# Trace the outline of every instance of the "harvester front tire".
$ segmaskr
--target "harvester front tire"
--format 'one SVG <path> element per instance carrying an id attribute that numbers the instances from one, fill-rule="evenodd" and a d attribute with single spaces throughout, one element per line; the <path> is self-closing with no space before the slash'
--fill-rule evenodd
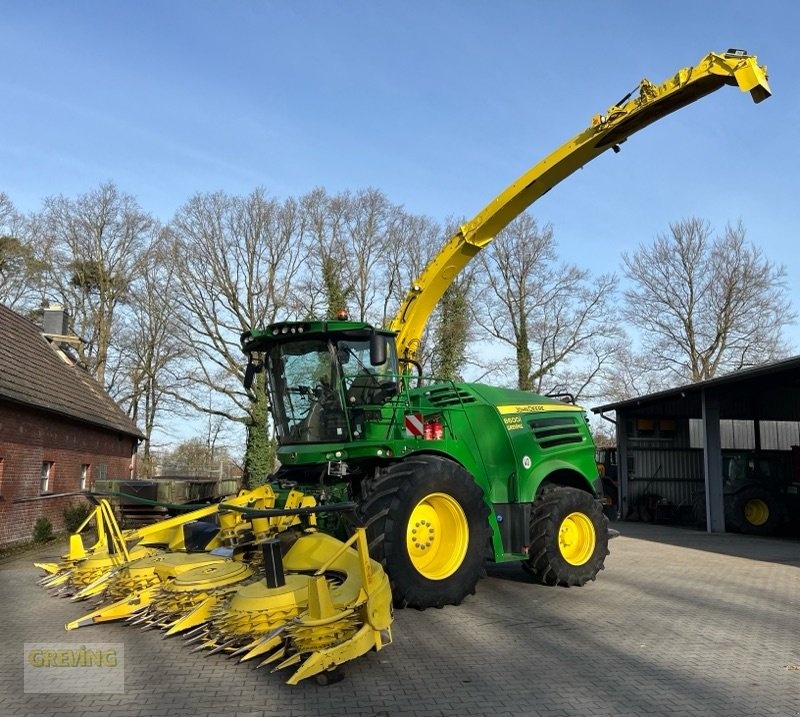
<path id="1" fill-rule="evenodd" d="M 607 521 L 598 502 L 590 493 L 574 488 L 558 487 L 547 491 L 534 502 L 531 516 L 529 558 L 526 567 L 536 580 L 547 585 L 580 586 L 595 579 L 598 572 L 604 568 L 605 558 L 608 554 L 608 532 Z"/>
<path id="2" fill-rule="evenodd" d="M 392 465 L 368 483 L 360 511 L 366 526 L 371 556 L 382 564 L 390 579 L 395 606 L 422 609 L 460 604 L 467 595 L 474 594 L 477 582 L 484 573 L 484 560 L 491 533 L 488 521 L 489 510 L 483 498 L 483 492 L 466 470 L 456 463 L 438 456 L 413 457 Z"/>

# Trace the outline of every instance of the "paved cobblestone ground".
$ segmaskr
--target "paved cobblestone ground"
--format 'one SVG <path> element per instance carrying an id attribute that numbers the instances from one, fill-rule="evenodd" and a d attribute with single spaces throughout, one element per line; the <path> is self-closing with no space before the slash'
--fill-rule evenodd
<path id="1" fill-rule="evenodd" d="M 678 528 L 637 524 L 619 524 L 622 536 L 612 541 L 606 568 L 595 583 L 580 589 L 554 589 L 531 584 L 517 566 L 496 566 L 462 606 L 422 612 L 402 610 L 396 614 L 393 645 L 346 665 L 346 680 L 323 688 L 312 681 L 291 688 L 277 675 L 215 655 L 189 652 L 180 638 L 170 639 L 123 624 L 100 625 L 65 633 L 63 624 L 85 612 L 82 605 L 48 596 L 37 584 L 31 554 L 0 563 L 0 631 L 0 715 L 141 716 L 256 716 L 459 717 L 471 715 L 561 717 L 603 716 L 752 717 L 800 715 L 800 543 L 732 535 L 717 536 Z M 25 694 L 23 687 L 23 646 L 25 642 L 124 643 L 125 691 L 121 694 Z"/>

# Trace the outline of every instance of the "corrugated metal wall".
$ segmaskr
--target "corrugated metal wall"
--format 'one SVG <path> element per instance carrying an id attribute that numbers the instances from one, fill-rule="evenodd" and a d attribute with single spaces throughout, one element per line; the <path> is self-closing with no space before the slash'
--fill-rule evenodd
<path id="1" fill-rule="evenodd" d="M 658 447 L 647 447 L 630 445 L 628 450 L 629 486 L 630 506 L 634 506 L 643 495 L 656 495 L 675 506 L 691 505 L 693 493 L 704 487 L 702 450 L 688 448 L 676 449 L 664 446 Z"/>
<path id="2" fill-rule="evenodd" d="M 665 519 L 680 520 L 679 507 L 692 505 L 694 493 L 705 490 L 703 456 L 703 425 L 701 419 L 678 419 L 669 421 L 637 418 L 626 421 L 627 443 L 628 501 L 624 517 L 635 515 L 637 507 L 643 504 L 654 506 L 658 499 L 675 509 L 674 515 Z M 791 450 L 792 446 L 800 445 L 800 422 L 735 420 L 723 419 L 720 424 L 722 450 L 753 450 L 757 447 L 755 428 L 758 422 L 761 450 Z"/>
<path id="3" fill-rule="evenodd" d="M 760 441 L 762 450 L 791 450 L 792 446 L 800 445 L 800 422 L 786 421 L 763 420 L 758 422 L 760 430 Z M 730 449 L 751 450 L 756 448 L 754 421 L 746 420 L 734 420 L 724 419 L 720 421 L 721 441 L 722 450 Z M 703 424 L 701 419 L 689 419 L 690 445 L 694 448 L 703 448 Z"/>
<path id="4" fill-rule="evenodd" d="M 800 445 L 800 422 L 786 421 L 760 421 L 760 436 L 762 449 L 767 450 L 791 450 L 792 446 L 796 446 Z"/>

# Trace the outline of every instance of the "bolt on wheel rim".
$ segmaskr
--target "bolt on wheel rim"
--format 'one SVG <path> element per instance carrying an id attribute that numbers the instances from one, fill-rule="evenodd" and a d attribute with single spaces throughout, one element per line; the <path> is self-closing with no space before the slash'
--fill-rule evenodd
<path id="1" fill-rule="evenodd" d="M 443 493 L 432 493 L 423 498 L 414 508 L 409 519 L 407 530 L 407 550 L 414 568 L 425 577 L 431 580 L 442 580 L 453 574 L 463 562 L 469 543 L 469 531 L 466 516 L 460 504 L 452 497 Z"/>
<path id="2" fill-rule="evenodd" d="M 578 566 L 586 563 L 594 552 L 596 541 L 595 530 L 591 520 L 586 514 L 579 512 L 574 512 L 564 518 L 559 528 L 558 542 L 560 552 L 565 561 L 572 565 Z"/>

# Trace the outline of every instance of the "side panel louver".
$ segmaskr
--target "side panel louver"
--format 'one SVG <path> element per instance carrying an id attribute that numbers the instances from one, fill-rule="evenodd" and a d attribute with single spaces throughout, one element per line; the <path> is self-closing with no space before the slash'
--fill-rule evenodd
<path id="1" fill-rule="evenodd" d="M 446 408 L 452 406 L 457 406 L 476 402 L 475 397 L 469 393 L 452 386 L 442 386 L 431 389 L 427 394 L 428 400 L 435 406 L 441 408 Z"/>
<path id="2" fill-rule="evenodd" d="M 576 419 L 570 416 L 565 417 L 558 417 L 529 420 L 529 425 L 535 438 L 542 450 L 570 444 L 579 443 L 583 441 Z"/>

